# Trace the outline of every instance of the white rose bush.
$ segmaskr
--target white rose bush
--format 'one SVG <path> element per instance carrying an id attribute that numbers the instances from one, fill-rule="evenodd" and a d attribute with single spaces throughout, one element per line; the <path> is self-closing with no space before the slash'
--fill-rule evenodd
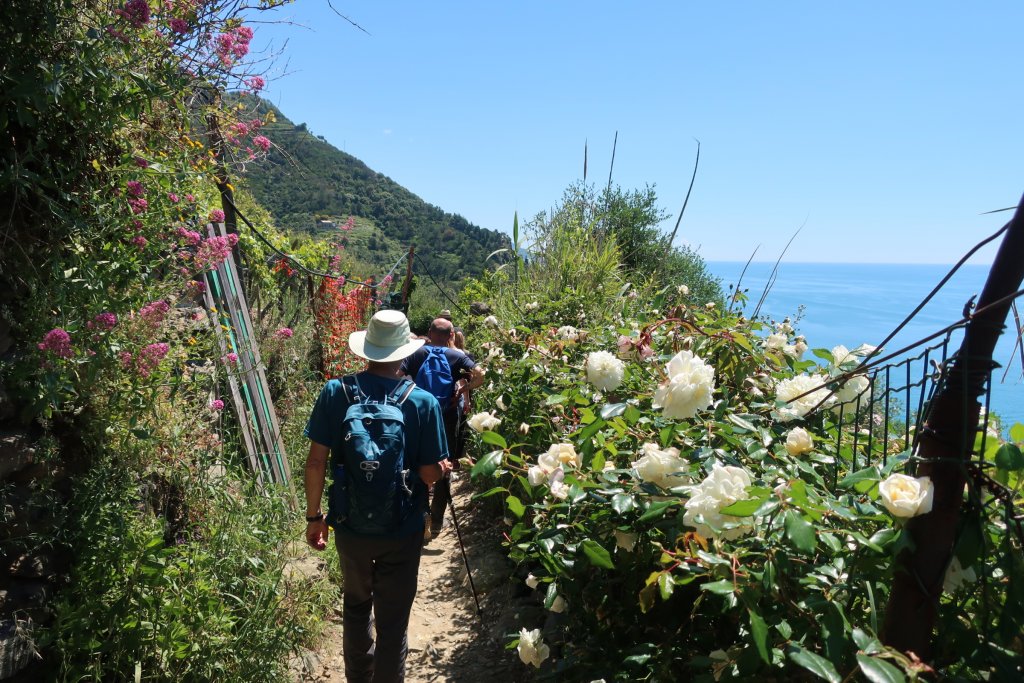
<path id="1" fill-rule="evenodd" d="M 589 325 L 563 329 L 580 316 L 519 330 L 515 337 L 481 328 L 479 341 L 501 346 L 503 353 L 490 361 L 497 378 L 474 398 L 479 409 L 488 409 L 503 395 L 503 422 L 475 435 L 476 458 L 471 474 L 480 498 L 511 522 L 501 534 L 521 589 L 534 596 L 538 611 L 522 610 L 518 651 L 522 660 L 556 680 L 828 680 L 911 680 L 925 672 L 923 665 L 882 645 L 878 637 L 897 554 L 907 546 L 904 524 L 932 510 L 933 494 L 929 478 L 916 476 L 910 451 L 888 452 L 881 438 L 855 437 L 853 416 L 865 416 L 874 387 L 862 364 L 872 347 L 810 349 L 792 325 L 747 320 L 724 306 L 651 306 L 663 310 L 654 318 L 624 288 L 620 303 L 586 316 Z M 975 600 L 962 575 L 983 575 L 983 547 L 994 541 L 983 535 L 958 549 L 944 600 Z M 950 616 L 939 626 L 964 635 L 967 621 Z M 903 424 L 889 425 L 892 441 L 903 435 Z M 726 652 L 726 663 L 711 660 L 710 652 Z"/>

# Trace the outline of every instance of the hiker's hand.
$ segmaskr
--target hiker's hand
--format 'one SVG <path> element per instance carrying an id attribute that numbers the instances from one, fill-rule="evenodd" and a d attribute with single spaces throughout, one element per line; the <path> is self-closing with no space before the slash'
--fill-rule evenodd
<path id="1" fill-rule="evenodd" d="M 320 520 L 307 523 L 306 538 L 308 545 L 312 548 L 318 551 L 323 551 L 327 546 L 330 530 L 325 519 Z"/>
<path id="2" fill-rule="evenodd" d="M 446 476 L 452 471 L 453 467 L 452 463 L 450 459 L 440 460 L 438 464 L 441 466 L 442 473 L 442 477 Z"/>

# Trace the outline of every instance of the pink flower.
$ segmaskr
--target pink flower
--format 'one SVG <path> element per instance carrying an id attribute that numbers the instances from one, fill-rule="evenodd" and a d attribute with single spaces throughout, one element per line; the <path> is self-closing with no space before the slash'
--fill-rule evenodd
<path id="1" fill-rule="evenodd" d="M 132 222 L 132 227 L 137 231 L 139 231 L 143 229 L 144 225 L 141 220 L 137 219 L 133 219 Z"/>
<path id="2" fill-rule="evenodd" d="M 181 34 L 186 34 L 189 30 L 189 25 L 186 20 L 178 18 L 170 19 L 169 26 L 174 33 Z"/>
<path id="3" fill-rule="evenodd" d="M 148 0 L 128 0 L 122 9 L 115 10 L 115 13 L 123 18 L 127 21 L 135 28 L 141 28 L 149 22 L 150 18 L 150 10 Z"/>
<path id="4" fill-rule="evenodd" d="M 252 141 L 255 146 L 259 147 L 262 151 L 266 152 L 270 150 L 271 145 L 271 141 L 264 136 L 260 135 L 254 137 Z"/>
<path id="5" fill-rule="evenodd" d="M 116 315 L 111 312 L 104 312 L 99 314 L 87 325 L 90 329 L 94 328 L 103 331 L 107 331 L 116 326 L 118 320 Z"/>
<path id="6" fill-rule="evenodd" d="M 148 345 L 141 350 L 135 360 L 136 369 L 142 377 L 148 377 L 151 372 L 158 367 L 160 363 L 169 351 L 169 345 L 166 343 L 156 343 Z"/>
<path id="7" fill-rule="evenodd" d="M 179 226 L 175 232 L 177 236 L 191 246 L 198 246 L 202 240 L 201 236 L 198 232 L 186 229 L 186 228 Z"/>
<path id="8" fill-rule="evenodd" d="M 350 216 L 344 224 L 339 228 L 344 231 L 348 231 L 352 230 L 355 226 L 355 220 L 353 216 Z"/>
<path id="9" fill-rule="evenodd" d="M 180 200 L 178 195 L 172 192 L 167 195 L 169 200 L 173 203 L 177 204 Z"/>
<path id="10" fill-rule="evenodd" d="M 149 166 L 149 162 L 145 159 L 141 157 L 135 157 L 134 162 L 135 160 L 135 164 L 141 168 L 146 168 Z"/>
<path id="11" fill-rule="evenodd" d="M 261 119 L 256 118 L 251 120 L 248 124 L 250 130 L 256 130 L 262 127 L 263 123 Z"/>
<path id="12" fill-rule="evenodd" d="M 264 79 L 259 76 L 252 76 L 245 81 L 252 93 L 256 93 L 264 89 L 266 84 Z"/>
<path id="13" fill-rule="evenodd" d="M 71 337 L 63 328 L 54 328 L 45 334 L 42 342 L 36 344 L 40 350 L 49 352 L 61 358 L 71 358 L 74 354 L 71 344 Z"/>
<path id="14" fill-rule="evenodd" d="M 190 203 L 194 203 L 195 202 L 195 198 L 193 194 L 189 193 L 188 192 L 185 196 L 186 201 Z"/>
<path id="15" fill-rule="evenodd" d="M 148 240 L 144 236 L 138 235 L 131 239 L 131 243 L 141 249 L 147 246 Z"/>
<path id="16" fill-rule="evenodd" d="M 224 222 L 225 218 L 225 214 L 223 210 L 219 209 L 215 209 L 209 212 L 209 218 L 210 222 L 215 223 L 220 223 Z"/>
<path id="17" fill-rule="evenodd" d="M 159 326 L 164 320 L 170 308 L 169 304 L 165 301 L 161 300 L 157 300 L 143 306 L 139 312 L 139 316 L 149 325 L 153 327 Z"/>
<path id="18" fill-rule="evenodd" d="M 389 285 L 390 285 L 393 280 L 392 276 L 388 275 L 380 282 L 381 286 L 385 287 Z"/>
<path id="19" fill-rule="evenodd" d="M 274 332 L 274 337 L 281 339 L 290 339 L 294 334 L 292 329 L 288 327 L 283 327 Z"/>
<path id="20" fill-rule="evenodd" d="M 123 368 L 127 369 L 131 367 L 133 360 L 133 356 L 129 351 L 124 351 L 119 354 L 119 359 Z"/>
<path id="21" fill-rule="evenodd" d="M 148 208 L 148 200 L 141 198 L 129 200 L 129 204 L 134 214 L 139 214 L 145 212 Z"/>
<path id="22" fill-rule="evenodd" d="M 205 282 L 201 281 L 193 280 L 188 283 L 187 288 L 190 293 L 196 296 L 203 294 L 206 290 L 206 286 Z"/>
<path id="23" fill-rule="evenodd" d="M 145 189 L 141 182 L 133 180 L 127 182 L 126 185 L 127 190 L 130 196 L 135 197 L 141 197 L 145 195 Z"/>
<path id="24" fill-rule="evenodd" d="M 230 351 L 224 358 L 227 363 L 233 365 L 237 364 L 238 360 L 238 354 Z"/>
<path id="25" fill-rule="evenodd" d="M 232 249 L 238 242 L 238 235 L 233 233 L 225 237 L 217 236 L 204 240 L 197 249 L 194 260 L 197 267 L 203 270 L 212 270 L 229 256 Z"/>
<path id="26" fill-rule="evenodd" d="M 209 408 L 214 411 L 219 411 L 223 410 L 225 404 L 224 404 L 223 400 L 215 399 L 209 402 Z"/>

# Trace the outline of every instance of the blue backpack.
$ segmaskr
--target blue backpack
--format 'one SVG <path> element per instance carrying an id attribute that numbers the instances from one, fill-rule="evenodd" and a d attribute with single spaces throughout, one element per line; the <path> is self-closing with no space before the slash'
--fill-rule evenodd
<path id="1" fill-rule="evenodd" d="M 342 377 L 342 388 L 350 404 L 344 418 L 344 440 L 341 454 L 332 454 L 333 478 L 328 495 L 329 503 L 327 520 L 334 527 L 341 525 L 358 534 L 385 535 L 397 531 L 412 512 L 412 484 L 418 475 L 405 467 L 405 427 L 402 405 L 416 386 L 410 380 L 404 380 L 382 401 L 373 400 L 365 394 L 354 376 Z"/>
<path id="2" fill-rule="evenodd" d="M 427 355 L 419 369 L 415 379 L 416 385 L 424 389 L 436 397 L 443 412 L 449 409 L 454 392 L 454 380 L 449 362 L 446 353 L 446 347 L 432 346 L 426 346 Z"/>

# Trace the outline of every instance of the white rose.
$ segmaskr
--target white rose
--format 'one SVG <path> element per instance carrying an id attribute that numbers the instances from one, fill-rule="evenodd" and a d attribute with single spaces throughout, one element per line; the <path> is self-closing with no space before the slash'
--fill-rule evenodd
<path id="1" fill-rule="evenodd" d="M 525 305 L 525 310 L 530 311 L 534 311 L 538 309 L 539 307 L 539 303 L 538 301 L 534 301 Z"/>
<path id="2" fill-rule="evenodd" d="M 712 310 L 716 307 L 716 303 L 714 302 L 707 302 L 704 307 L 708 310 Z"/>
<path id="3" fill-rule="evenodd" d="M 556 595 L 556 596 L 550 608 L 551 611 L 557 613 L 561 613 L 565 611 L 567 607 L 567 603 L 565 599 L 560 595 Z"/>
<path id="4" fill-rule="evenodd" d="M 531 573 L 526 577 L 525 582 L 529 588 L 534 589 L 538 588 L 539 584 L 539 579 Z"/>
<path id="5" fill-rule="evenodd" d="M 534 629 L 530 631 L 524 628 L 520 631 L 520 637 L 517 650 L 520 657 L 524 664 L 530 665 L 539 668 L 542 662 L 547 659 L 550 653 L 550 647 L 543 643 L 540 629 Z"/>
<path id="6" fill-rule="evenodd" d="M 954 557 L 950 563 L 944 576 L 943 587 L 944 592 L 952 594 L 959 590 L 962 585 L 966 583 L 974 583 L 977 579 L 977 575 L 973 567 L 963 568 L 958 558 Z"/>
<path id="7" fill-rule="evenodd" d="M 776 324 L 776 330 L 779 332 L 787 335 L 792 333 L 794 330 L 788 318 L 786 318 L 781 322 Z"/>
<path id="8" fill-rule="evenodd" d="M 654 395 L 653 408 L 661 407 L 666 418 L 687 419 L 693 417 L 697 412 L 710 406 L 712 402 L 712 394 L 715 388 L 714 369 L 690 351 L 681 351 L 670 360 L 666 367 L 668 380 L 657 388 Z"/>
<path id="9" fill-rule="evenodd" d="M 912 477 L 902 474 L 892 474 L 879 484 L 879 491 L 882 502 L 886 509 L 894 516 L 900 518 L 908 518 L 927 513 L 931 511 L 933 502 L 933 486 L 930 477 Z"/>
<path id="10" fill-rule="evenodd" d="M 573 326 L 566 325 L 558 328 L 556 331 L 556 337 L 560 339 L 571 341 L 576 341 L 579 337 L 579 331 Z"/>
<path id="11" fill-rule="evenodd" d="M 833 364 L 837 367 L 845 363 L 854 362 L 856 358 L 845 345 L 836 345 L 831 351 L 833 358 Z"/>
<path id="12" fill-rule="evenodd" d="M 487 356 L 487 360 L 490 361 L 497 359 L 501 360 L 504 356 L 503 351 L 500 347 L 493 347 L 489 349 Z"/>
<path id="13" fill-rule="evenodd" d="M 721 514 L 719 510 L 735 502 L 746 498 L 746 490 L 751 484 L 750 475 L 740 467 L 726 466 L 715 463 L 709 476 L 698 485 L 690 488 L 691 498 L 685 503 L 684 523 L 695 528 L 700 535 L 707 537 L 719 536 L 726 540 L 734 539 L 753 530 L 752 520 L 748 517 L 740 518 Z M 726 522 L 738 522 L 739 526 L 725 530 L 720 529 Z M 703 522 L 696 521 L 698 514 L 703 518 Z"/>
<path id="14" fill-rule="evenodd" d="M 549 474 L 540 466 L 532 466 L 528 468 L 528 475 L 527 477 L 530 485 L 536 487 L 546 482 Z"/>
<path id="15" fill-rule="evenodd" d="M 800 427 L 796 427 L 788 432 L 785 446 L 787 451 L 790 455 L 797 456 L 809 451 L 813 449 L 813 438 L 806 430 Z"/>
<path id="16" fill-rule="evenodd" d="M 493 412 L 483 412 L 477 413 L 470 417 L 467 422 L 471 428 L 478 432 L 490 431 L 497 427 L 500 423 L 502 419 L 494 417 Z"/>
<path id="17" fill-rule="evenodd" d="M 682 296 L 688 295 L 690 290 L 688 286 L 684 284 L 677 287 L 677 293 Z"/>
<path id="18" fill-rule="evenodd" d="M 625 364 L 608 351 L 596 351 L 589 354 L 586 361 L 586 372 L 588 381 L 601 391 L 613 391 L 621 385 L 624 376 Z"/>
<path id="19" fill-rule="evenodd" d="M 483 321 L 485 325 L 492 327 L 497 327 L 499 323 L 497 318 L 493 315 L 489 315 Z"/>
<path id="20" fill-rule="evenodd" d="M 521 423 L 517 431 L 522 435 L 527 435 L 530 429 L 530 425 L 526 423 Z"/>
<path id="21" fill-rule="evenodd" d="M 567 498 L 569 491 L 569 487 L 565 484 L 561 478 L 556 479 L 552 478 L 549 482 L 551 495 L 558 500 L 564 500 Z M 561 469 L 556 472 L 561 472 Z"/>
<path id="22" fill-rule="evenodd" d="M 679 449 L 672 447 L 663 450 L 653 443 L 644 443 L 641 448 L 642 455 L 633 463 L 633 467 L 641 481 L 649 482 L 666 489 L 686 482 L 678 474 L 685 469 L 686 464 L 679 456 Z"/>
<path id="23" fill-rule="evenodd" d="M 556 467 L 562 464 L 570 464 L 579 467 L 582 465 L 582 458 L 575 450 L 572 444 L 566 443 L 560 443 L 556 444 L 552 444 L 546 454 L 538 457 L 539 464 L 541 457 L 554 458 Z"/>
<path id="24" fill-rule="evenodd" d="M 499 395 L 499 396 L 496 400 L 495 404 L 498 409 L 504 411 L 506 410 L 506 406 L 503 399 L 503 395 Z"/>
<path id="25" fill-rule="evenodd" d="M 776 400 L 787 404 L 778 409 L 780 421 L 787 421 L 804 416 L 820 403 L 827 408 L 834 403 L 834 398 L 823 384 L 822 378 L 805 375 L 799 375 L 780 381 L 776 389 Z"/>
<path id="26" fill-rule="evenodd" d="M 836 392 L 836 397 L 839 403 L 844 404 L 853 402 L 868 390 L 870 382 L 866 376 L 862 375 L 857 375 L 848 379 Z"/>
<path id="27" fill-rule="evenodd" d="M 638 539 L 637 534 L 615 530 L 614 535 L 616 542 L 616 546 L 628 552 L 632 551 Z"/>
<path id="28" fill-rule="evenodd" d="M 785 346 L 789 336 L 783 333 L 776 333 L 768 336 L 765 340 L 765 348 L 772 350 L 782 350 Z"/>

